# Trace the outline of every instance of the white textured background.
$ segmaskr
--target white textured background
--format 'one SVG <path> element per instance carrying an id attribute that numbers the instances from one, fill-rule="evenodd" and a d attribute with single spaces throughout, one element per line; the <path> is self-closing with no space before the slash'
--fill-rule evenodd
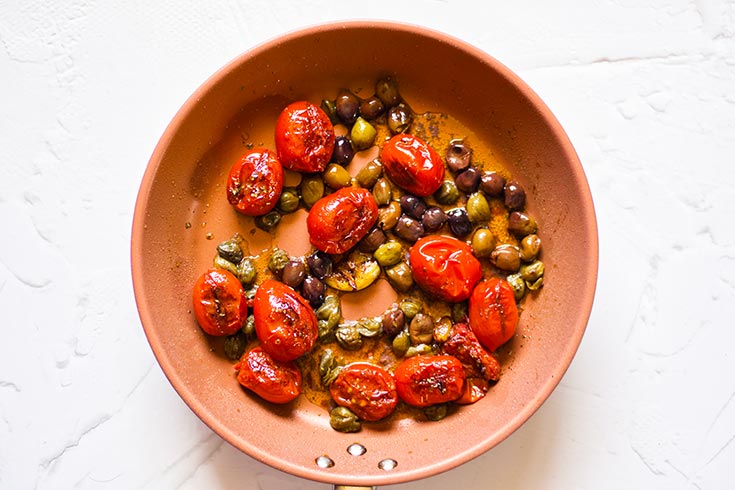
<path id="1" fill-rule="evenodd" d="M 129 270 L 129 237 L 136 190 L 156 141 L 180 105 L 210 74 L 244 50 L 289 30 L 328 20 L 370 18 L 406 21 L 444 31 L 480 47 L 519 73 L 555 112 L 580 154 L 596 202 L 601 248 L 598 292 L 589 327 L 576 359 L 555 393 L 530 421 L 497 448 L 459 468 L 421 482 L 396 485 L 395 489 L 714 489 L 733 488 L 735 477 L 735 66 L 735 2 L 731 0 L 636 0 L 531 2 L 385 1 L 128 1 L 0 0 L 0 351 L 0 489 L 324 489 L 329 487 L 277 472 L 236 451 L 203 425 L 178 398 L 155 362 L 137 318 Z"/>

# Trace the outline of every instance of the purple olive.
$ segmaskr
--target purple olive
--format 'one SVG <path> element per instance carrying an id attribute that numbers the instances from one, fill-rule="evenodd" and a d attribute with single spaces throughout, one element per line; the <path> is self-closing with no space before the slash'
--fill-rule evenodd
<path id="1" fill-rule="evenodd" d="M 401 196 L 399 201 L 402 211 L 409 216 L 415 219 L 420 220 L 427 208 L 426 202 L 421 198 L 410 194 L 406 194 Z"/>
<path id="2" fill-rule="evenodd" d="M 438 230 L 445 224 L 447 220 L 447 216 L 441 208 L 434 206 L 426 210 L 421 220 L 422 224 L 427 232 L 434 232 Z"/>
<path id="3" fill-rule="evenodd" d="M 512 211 L 524 209 L 526 196 L 524 188 L 517 181 L 511 180 L 506 183 L 504 191 L 504 203 L 507 208 Z"/>
<path id="4" fill-rule="evenodd" d="M 469 218 L 467 212 L 464 208 L 456 208 L 447 212 L 449 227 L 453 234 L 459 238 L 465 237 L 471 232 L 473 228 Z"/>
<path id="5" fill-rule="evenodd" d="M 468 144 L 467 144 L 461 139 L 452 139 L 446 153 L 445 160 L 447 165 L 452 171 L 456 172 L 464 170 L 468 168 L 471 162 L 472 151 Z"/>
<path id="6" fill-rule="evenodd" d="M 327 275 L 331 274 L 333 265 L 331 257 L 327 253 L 320 251 L 316 251 L 308 256 L 306 257 L 307 264 L 311 273 L 319 279 L 324 279 Z"/>
<path id="7" fill-rule="evenodd" d="M 318 308 L 323 303 L 325 290 L 326 288 L 324 283 L 314 276 L 307 276 L 303 281 L 301 288 L 301 295 L 310 303 L 313 308 Z"/>
<path id="8" fill-rule="evenodd" d="M 424 233 L 424 227 L 420 222 L 404 214 L 399 217 L 399 218 L 397 223 L 393 230 L 399 237 L 409 242 L 416 242 Z"/>
<path id="9" fill-rule="evenodd" d="M 346 136 L 337 136 L 335 139 L 335 143 L 332 155 L 331 161 L 340 165 L 347 165 L 352 161 L 355 152 L 351 142 Z"/>
<path id="10" fill-rule="evenodd" d="M 455 177 L 455 182 L 456 186 L 459 190 L 468 194 L 476 192 L 479 186 L 480 180 L 480 171 L 473 167 L 469 167 Z"/>
<path id="11" fill-rule="evenodd" d="M 505 178 L 495 172 L 486 172 L 481 175 L 480 189 L 491 197 L 496 197 L 502 194 L 506 183 Z"/>

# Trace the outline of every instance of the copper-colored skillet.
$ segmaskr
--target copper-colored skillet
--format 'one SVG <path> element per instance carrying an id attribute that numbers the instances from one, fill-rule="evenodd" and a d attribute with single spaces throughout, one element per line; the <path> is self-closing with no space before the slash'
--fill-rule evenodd
<path id="1" fill-rule="evenodd" d="M 142 324 L 157 359 L 174 388 L 197 415 L 220 436 L 255 459 L 299 477 L 345 485 L 368 486 L 390 484 L 426 477 L 455 467 L 494 447 L 527 420 L 552 392 L 567 369 L 580 342 L 590 314 L 597 277 L 598 243 L 593 205 L 585 175 L 573 147 L 556 119 L 533 91 L 508 69 L 480 50 L 448 36 L 414 26 L 380 22 L 346 22 L 313 27 L 280 37 L 241 55 L 206 81 L 184 104 L 162 136 L 145 173 L 136 205 L 132 234 L 132 266 L 135 294 Z M 505 349 L 510 352 L 501 380 L 479 403 L 463 407 L 439 423 L 404 419 L 369 424 L 358 434 L 337 433 L 329 427 L 327 411 L 302 398 L 288 406 L 273 406 L 244 391 L 235 380 L 231 363 L 219 354 L 197 326 L 191 312 L 191 284 L 210 265 L 217 242 L 252 228 L 252 223 L 232 210 L 225 198 L 223 183 L 232 159 L 251 141 L 274 149 L 272 129 L 277 114 L 287 102 L 299 99 L 318 101 L 343 87 L 372 89 L 373 81 L 386 74 L 398 78 L 403 97 L 417 110 L 448 112 L 503 154 L 514 176 L 522 180 L 530 194 L 531 211 L 540 225 L 546 271 L 543 293 L 527 298 L 518 334 Z M 300 231 L 298 214 L 275 240 L 292 253 L 303 253 L 309 239 Z M 359 299 L 367 309 L 383 300 L 380 291 Z"/>

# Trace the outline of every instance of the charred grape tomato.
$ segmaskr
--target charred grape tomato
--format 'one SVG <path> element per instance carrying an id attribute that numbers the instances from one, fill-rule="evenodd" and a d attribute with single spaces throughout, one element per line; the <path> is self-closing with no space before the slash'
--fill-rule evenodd
<path id="1" fill-rule="evenodd" d="M 424 290 L 441 299 L 452 302 L 459 302 L 468 299 L 474 288 L 482 277 L 482 270 L 480 262 L 473 255 L 471 247 L 464 242 L 448 236 L 427 236 L 418 240 L 410 249 L 410 264 L 415 282 Z"/>
<path id="2" fill-rule="evenodd" d="M 418 137 L 410 134 L 398 134 L 384 144 L 381 154 L 381 161 L 388 176 L 392 181 L 405 190 L 418 196 L 428 196 L 435 192 L 443 182 L 445 171 L 444 161 L 432 147 Z"/>
<path id="3" fill-rule="evenodd" d="M 235 367 L 238 372 L 237 378 L 241 385 L 249 389 L 267 401 L 280 404 L 287 403 L 298 397 L 301 391 L 302 377 L 300 370 L 294 362 L 280 362 L 275 360 L 260 347 L 256 347 L 245 353 Z"/>
<path id="4" fill-rule="evenodd" d="M 344 253 L 358 243 L 370 230 L 378 219 L 378 208 L 372 193 L 367 189 L 351 187 L 345 187 L 317 201 L 310 210 L 307 219 L 307 227 L 311 244 L 319 250 L 332 254 Z"/>
<path id="5" fill-rule="evenodd" d="M 258 288 L 254 297 L 253 308 L 256 334 L 263 349 L 277 361 L 291 361 L 310 351 L 313 347 L 318 335 L 318 327 L 316 315 L 310 305 L 299 293 L 289 286 L 278 281 L 272 280 L 266 280 Z"/>
<path id="6" fill-rule="evenodd" d="M 259 216 L 267 213 L 273 209 L 277 204 L 282 191 L 284 176 L 282 167 L 273 151 L 262 148 L 250 151 L 232 166 L 228 179 L 227 188 L 227 197 L 230 204 L 234 206 L 237 211 L 249 216 Z"/>
<path id="7" fill-rule="evenodd" d="M 347 365 L 330 385 L 331 396 L 337 405 L 348 408 L 361 419 L 367 421 L 376 421 L 386 417 L 395 410 L 398 400 L 396 385 L 392 375 L 384 369 L 378 366 L 364 362 L 360 362 Z"/>
<path id="8" fill-rule="evenodd" d="M 334 128 L 328 116 L 317 106 L 307 101 L 298 101 L 290 104 L 282 111 L 277 120 L 275 128 L 275 142 L 278 158 L 283 166 L 290 170 L 310 173 L 323 171 L 331 158 L 335 142 Z"/>
<path id="9" fill-rule="evenodd" d="M 468 314 L 470 327 L 480 342 L 488 351 L 492 352 L 509 340 L 514 335 L 519 319 L 518 311 L 512 286 L 505 280 L 498 278 L 491 278 L 478 284 L 475 288 L 469 300 Z"/>
<path id="10" fill-rule="evenodd" d="M 466 377 L 463 366 L 457 358 L 447 355 L 439 355 L 435 356 L 417 356 L 411 357 L 399 364 L 395 371 L 396 388 L 400 399 L 410 405 L 418 407 L 425 407 L 441 403 L 450 402 L 455 400 L 462 396 Z"/>
<path id="11" fill-rule="evenodd" d="M 462 363 L 468 378 L 481 378 L 488 381 L 497 381 L 500 376 L 500 365 L 497 359 L 490 354 L 483 348 L 475 335 L 466 323 L 458 323 L 453 326 L 449 336 L 442 346 L 442 351 L 457 358 Z"/>
<path id="12" fill-rule="evenodd" d="M 454 402 L 456 403 L 465 405 L 474 403 L 483 398 L 489 389 L 489 383 L 487 380 L 480 378 L 467 378 L 464 387 L 463 395 Z"/>
<path id="13" fill-rule="evenodd" d="M 231 273 L 223 269 L 211 269 L 199 277 L 193 289 L 193 310 L 197 321 L 202 329 L 210 335 L 219 336 L 231 335 L 238 331 L 243 325 L 247 316 L 247 300 L 242 286 L 238 279 Z"/>

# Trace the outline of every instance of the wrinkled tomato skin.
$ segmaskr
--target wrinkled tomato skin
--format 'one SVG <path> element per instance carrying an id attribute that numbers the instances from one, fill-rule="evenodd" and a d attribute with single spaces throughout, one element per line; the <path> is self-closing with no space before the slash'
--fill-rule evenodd
<path id="1" fill-rule="evenodd" d="M 234 366 L 237 371 L 237 379 L 239 383 L 267 401 L 280 404 L 288 403 L 298 397 L 301 392 L 302 376 L 298 366 L 293 362 L 280 362 L 275 360 L 260 347 L 255 347 L 244 354 L 238 363 Z"/>
<path id="2" fill-rule="evenodd" d="M 442 352 L 455 357 L 462 363 L 468 378 L 481 378 L 487 381 L 495 381 L 499 380 L 501 367 L 497 359 L 483 348 L 475 335 L 466 323 L 458 323 L 453 326 L 449 336 L 442 346 Z"/>
<path id="3" fill-rule="evenodd" d="M 414 281 L 423 289 L 437 298 L 452 302 L 460 302 L 469 298 L 475 286 L 482 277 L 482 270 L 480 262 L 473 255 L 471 247 L 464 242 L 448 236 L 427 236 L 418 240 L 410 249 L 410 263 Z"/>
<path id="4" fill-rule="evenodd" d="M 311 244 L 321 251 L 332 254 L 339 254 L 345 252 L 357 244 L 370 230 L 378 219 L 378 209 L 377 204 L 371 192 L 367 189 L 352 187 L 346 187 L 322 198 L 313 205 L 307 217 L 307 228 Z"/>
<path id="5" fill-rule="evenodd" d="M 420 407 L 425 407 L 441 403 L 451 402 L 462 396 L 466 377 L 463 367 L 459 360 L 452 356 L 443 355 L 435 356 L 414 356 L 403 361 L 396 369 L 394 374 L 399 398 L 409 405 Z"/>
<path id="6" fill-rule="evenodd" d="M 310 351 L 314 346 L 318 333 L 317 319 L 314 311 L 309 304 L 299 293 L 289 286 L 281 282 L 269 279 L 263 282 L 258 288 L 255 295 L 253 305 L 253 312 L 255 323 L 255 330 L 261 346 L 274 360 L 284 362 L 291 361 Z"/>
<path id="7" fill-rule="evenodd" d="M 330 385 L 330 395 L 337 405 L 349 408 L 353 412 L 361 419 L 367 421 L 377 421 L 390 415 L 396 408 L 398 401 L 396 386 L 393 376 L 381 367 L 363 362 L 347 365 Z"/>
<path id="8" fill-rule="evenodd" d="M 227 184 L 227 195 L 228 201 L 239 212 L 248 216 L 257 216 L 265 214 L 273 209 L 277 203 L 282 190 L 284 177 L 283 169 L 274 152 L 267 149 L 262 149 L 251 150 L 233 165 L 229 174 Z"/>
<path id="9" fill-rule="evenodd" d="M 507 281 L 497 278 L 492 278 L 477 284 L 469 300 L 468 315 L 470 327 L 480 342 L 489 352 L 493 352 L 513 337 L 519 321 L 519 316 L 513 290 Z"/>
<path id="10" fill-rule="evenodd" d="M 318 106 L 306 101 L 298 101 L 290 104 L 282 111 L 277 120 L 275 128 L 275 142 L 278 158 L 284 167 L 293 171 L 310 173 L 323 171 L 330 159 L 334 148 L 335 138 L 333 125 L 326 114 Z"/>
<path id="11" fill-rule="evenodd" d="M 417 136 L 406 134 L 399 134 L 392 137 L 383 147 L 381 154 L 381 161 L 388 177 L 399 186 L 409 192 L 418 196 L 429 196 L 437 190 L 443 181 L 445 173 L 444 161 L 433 148 Z"/>
<path id="12" fill-rule="evenodd" d="M 206 333 L 215 336 L 224 336 L 234 334 L 243 326 L 247 317 L 248 306 L 245 293 L 239 280 L 231 273 L 223 269 L 210 269 L 199 277 L 193 289 L 193 309 L 197 322 Z"/>
<path id="13" fill-rule="evenodd" d="M 484 397 L 489 389 L 490 386 L 488 381 L 482 378 L 467 378 L 464 386 L 463 395 L 454 402 L 463 405 L 471 404 L 476 402 Z"/>

